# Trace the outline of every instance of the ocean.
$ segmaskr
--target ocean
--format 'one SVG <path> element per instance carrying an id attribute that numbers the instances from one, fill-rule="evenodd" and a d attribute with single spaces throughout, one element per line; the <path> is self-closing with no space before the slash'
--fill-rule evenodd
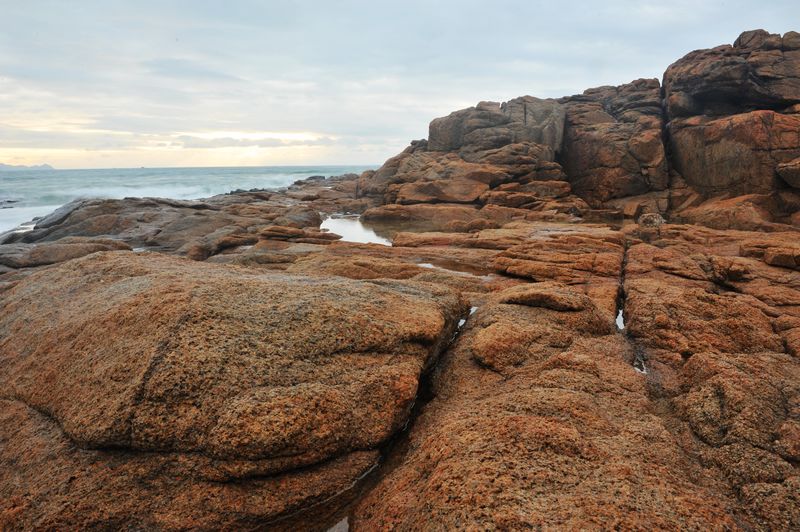
<path id="1" fill-rule="evenodd" d="M 161 197 L 175 199 L 193 199 L 207 197 L 240 189 L 266 188 L 271 189 L 285 187 L 297 180 L 316 175 L 330 176 L 348 173 L 359 173 L 373 166 L 268 166 L 260 167 L 164 168 L 64 170 L 21 169 L 0 170 L 0 234 L 18 227 L 37 217 L 44 216 L 64 204 L 75 199 L 84 198 Z"/>

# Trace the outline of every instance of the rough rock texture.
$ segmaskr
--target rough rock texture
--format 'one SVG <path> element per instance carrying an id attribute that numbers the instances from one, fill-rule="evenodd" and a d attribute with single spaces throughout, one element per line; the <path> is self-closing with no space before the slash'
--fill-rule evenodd
<path id="1" fill-rule="evenodd" d="M 512 181 L 524 183 L 547 180 L 564 180 L 559 164 L 553 162 L 553 150 L 546 146 L 525 142 L 507 145 L 501 148 L 460 154 L 451 152 L 439 152 L 427 151 L 413 145 L 402 153 L 386 162 L 379 170 L 360 181 L 359 192 L 364 195 L 381 197 L 383 202 L 407 204 L 422 203 L 473 203 L 487 190 Z"/>
<path id="2" fill-rule="evenodd" d="M 477 106 L 452 113 L 448 117 L 439 118 L 431 122 L 429 130 L 428 147 L 431 151 L 458 151 L 463 149 L 471 151 L 492 149 L 519 142 L 529 142 L 547 146 L 556 153 L 561 147 L 564 125 L 564 108 L 555 100 L 544 100 L 525 95 L 501 104 L 494 102 L 480 102 Z"/>
<path id="3" fill-rule="evenodd" d="M 786 115 L 767 110 L 760 110 L 716 119 L 705 116 L 673 120 L 670 124 L 670 136 L 673 149 L 675 167 L 689 184 L 706 196 L 729 194 L 769 193 L 788 182 L 779 180 L 777 170 L 778 166 L 800 157 L 800 115 Z"/>
<path id="4" fill-rule="evenodd" d="M 403 427 L 416 394 L 419 375 L 447 343 L 464 308 L 456 295 L 432 285 L 387 281 L 369 283 L 259 273 L 150 254 L 118 253 L 94 255 L 35 273 L 6 292 L 0 316 L 0 388 L 9 422 L 4 423 L 0 456 L 0 512 L 9 527 L 84 527 L 99 519 L 103 522 L 145 522 L 160 527 L 184 526 L 196 517 L 201 526 L 229 526 L 278 517 L 301 504 L 325 498 L 360 477 L 375 461 L 371 451 Z M 53 467 L 44 457 L 55 448 L 63 467 L 54 479 L 47 475 Z M 292 487 L 285 498 L 275 490 L 284 483 Z M 274 475 L 314 464 L 296 474 Z M 98 496 L 85 496 L 92 488 L 101 490 Z M 37 450 L 32 456 L 23 452 L 32 446 Z M 113 497 L 133 498 L 116 504 Z M 162 519 L 156 509 L 169 508 Z M 201 501 L 213 497 L 212 508 Z M 116 479 L 106 486 L 108 474 Z"/>
<path id="5" fill-rule="evenodd" d="M 33 267 L 57 263 L 80 257 L 100 251 L 123 250 L 131 250 L 130 246 L 122 242 L 109 239 L 74 237 L 66 237 L 53 242 L 49 242 L 39 245 L 18 243 L 0 246 L 0 265 L 12 268 L 20 268 Z"/>
<path id="6" fill-rule="evenodd" d="M 794 105 L 800 102 L 800 50 L 797 46 L 797 34 L 791 31 L 783 37 L 758 30 L 743 33 L 733 45 L 692 52 L 669 67 L 664 75 L 664 87 L 669 133 L 674 165 L 686 182 L 704 195 L 768 193 L 782 185 L 775 168 L 800 156 L 798 133 L 800 118 Z"/>
<path id="7" fill-rule="evenodd" d="M 662 116 L 660 86 L 656 79 L 643 79 L 617 87 L 603 87 L 587 90 L 581 95 L 563 99 L 567 110 L 564 152 L 560 159 L 576 193 L 594 205 L 599 205 L 611 199 L 665 190 L 669 185 L 665 152 L 662 140 Z"/>
<path id="8" fill-rule="evenodd" d="M 680 444 L 706 468 L 715 472 L 728 483 L 751 524 L 759 529 L 793 529 L 800 526 L 800 470 L 797 465 L 800 440 L 800 342 L 800 277 L 795 270 L 797 249 L 795 233 L 769 233 L 721 232 L 694 226 L 661 226 L 649 242 L 636 242 L 629 248 L 624 282 L 626 324 L 633 341 L 642 348 L 653 392 L 667 412 L 681 421 L 672 428 Z"/>
<path id="9" fill-rule="evenodd" d="M 191 202 L 154 199 L 84 200 L 62 207 L 27 233 L 6 234 L 0 248 L 0 529 L 326 529 L 339 522 L 357 529 L 597 529 L 800 530 L 800 213 L 798 57 L 800 33 L 745 32 L 733 45 L 692 52 L 668 68 L 662 88 L 654 79 L 595 89 L 556 101 L 524 97 L 502 104 L 485 103 L 432 121 L 429 140 L 416 141 L 377 170 L 331 178 L 312 176 L 281 191 L 239 192 Z"/>
<path id="10" fill-rule="evenodd" d="M 776 223 L 772 220 L 785 219 L 796 207 L 782 205 L 780 198 L 772 195 L 758 194 L 748 194 L 729 198 L 713 197 L 695 206 L 686 207 L 671 215 L 671 220 L 677 223 L 691 223 L 718 229 L 726 229 L 733 228 L 743 230 L 781 231 L 793 230 L 794 228 L 784 223 Z"/>
<path id="11" fill-rule="evenodd" d="M 682 452 L 662 420 L 650 411 L 645 382 L 629 363 L 634 355 L 625 338 L 614 329 L 613 316 L 624 249 L 620 233 L 584 234 L 582 250 L 575 250 L 572 232 L 544 234 L 540 238 L 558 248 L 572 251 L 536 257 L 537 270 L 550 273 L 544 281 L 519 286 L 498 293 L 477 310 L 435 374 L 434 398 L 412 430 L 403 459 L 355 509 L 355 529 L 427 529 L 431 522 L 444 529 L 611 528 L 705 528 L 737 526 L 729 497 L 713 491 L 719 480 L 708 476 Z M 607 249 L 607 260 L 596 267 L 568 266 L 574 263 L 592 265 L 596 249 Z M 595 289 L 613 284 L 613 291 Z"/>
<path id="12" fill-rule="evenodd" d="M 664 74 L 664 85 L 669 119 L 699 115 L 720 116 L 761 109 L 781 109 L 800 102 L 800 48 L 797 32 L 788 32 L 783 37 L 760 30 L 743 32 L 732 45 L 723 45 L 711 49 L 694 51 L 670 66 Z"/>

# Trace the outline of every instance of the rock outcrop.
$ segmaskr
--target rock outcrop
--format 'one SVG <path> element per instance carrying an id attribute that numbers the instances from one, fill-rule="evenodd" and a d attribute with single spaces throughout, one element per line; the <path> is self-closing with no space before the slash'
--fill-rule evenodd
<path id="1" fill-rule="evenodd" d="M 797 360 L 800 293 L 800 278 L 795 270 L 796 237 L 794 233 L 754 233 L 712 230 L 700 227 L 663 225 L 649 243 L 633 241 L 627 255 L 624 289 L 628 332 L 636 344 L 642 348 L 651 377 L 652 394 L 678 422 L 673 429 L 676 438 L 690 455 L 695 456 L 706 470 L 715 472 L 735 495 L 750 524 L 759 529 L 792 529 L 800 525 L 800 471 L 797 466 L 800 435 L 800 364 Z"/>
<path id="2" fill-rule="evenodd" d="M 432 121 L 429 135 L 373 171 L 327 179 L 315 175 L 280 191 L 238 192 L 190 202 L 159 199 L 80 200 L 38 221 L 33 232 L 7 234 L 0 246 L 0 529 L 241 529 L 312 530 L 447 529 L 591 529 L 800 530 L 800 170 L 800 35 L 745 32 L 733 45 L 692 52 L 669 67 L 662 82 L 644 79 L 551 101 L 525 96 L 502 104 L 485 102 Z"/>
<path id="3" fill-rule="evenodd" d="M 780 178 L 776 167 L 800 157 L 800 114 L 800 51 L 797 32 L 789 32 L 783 37 L 759 30 L 744 33 L 731 45 L 692 52 L 669 67 L 664 74 L 664 90 L 670 142 L 674 166 L 686 182 L 704 196 L 770 193 L 791 183 Z"/>
<path id="4" fill-rule="evenodd" d="M 562 163 L 575 192 L 595 206 L 599 206 L 611 199 L 664 191 L 669 187 L 667 162 L 662 137 L 662 115 L 660 85 L 656 79 L 643 79 L 617 87 L 603 87 L 587 90 L 581 95 L 562 100 L 567 109 L 566 130 Z"/>
<path id="5" fill-rule="evenodd" d="M 565 112 L 563 107 L 556 101 L 525 96 L 500 104 L 493 102 L 480 102 L 477 106 L 452 113 L 448 116 L 431 121 L 427 148 L 432 151 L 454 152 L 461 151 L 470 152 L 500 148 L 509 144 L 528 142 L 546 146 L 555 152 L 560 150 L 562 142 Z"/>
<path id="6" fill-rule="evenodd" d="M 540 235 L 537 250 L 512 248 L 498 255 L 495 262 L 500 269 L 519 264 L 517 273 L 540 281 L 500 291 L 479 308 L 435 375 L 434 398 L 415 425 L 400 464 L 385 477 L 355 509 L 355 529 L 426 529 L 431 522 L 444 529 L 611 528 L 736 527 L 730 498 L 713 490 L 717 480 L 704 474 L 699 465 L 687 459 L 662 419 L 650 411 L 646 382 L 631 365 L 635 350 L 614 327 L 616 299 L 624 252 L 623 235 L 607 231 L 576 231 Z"/>
<path id="7" fill-rule="evenodd" d="M 272 520 L 347 488 L 376 463 L 376 449 L 404 426 L 417 393 L 419 375 L 447 345 L 465 308 L 456 294 L 430 285 L 393 281 L 362 282 L 268 274 L 150 254 L 118 253 L 93 255 L 30 275 L 5 294 L 0 319 L 0 387 L 5 420 L 0 438 L 0 497 L 4 528 L 71 528 L 135 522 L 144 527 L 183 528 L 190 523 L 203 528 L 231 527 Z M 55 465 L 44 457 L 57 453 Z"/>

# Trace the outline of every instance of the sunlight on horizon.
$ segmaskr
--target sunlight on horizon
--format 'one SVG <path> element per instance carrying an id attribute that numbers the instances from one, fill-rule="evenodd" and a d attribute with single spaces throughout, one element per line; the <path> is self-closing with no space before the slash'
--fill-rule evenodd
<path id="1" fill-rule="evenodd" d="M 164 3 L 147 0 L 134 4 L 85 1 L 78 10 L 69 3 L 5 2 L 0 23 L 0 163 L 16 165 L 49 164 L 57 168 L 89 168 L 222 165 L 343 164 L 379 164 L 403 150 L 411 140 L 426 138 L 429 121 L 483 101 L 506 101 L 525 94 L 547 99 L 578 94 L 591 87 L 622 84 L 641 77 L 660 78 L 668 64 L 690 51 L 732 42 L 743 30 L 761 27 L 780 34 L 791 29 L 797 6 L 787 0 L 761 5 L 758 10 L 733 8 L 740 0 L 730 0 L 724 10 L 712 2 L 611 1 L 579 8 L 545 3 L 502 3 L 488 11 L 481 3 L 415 2 L 402 8 L 368 2 L 342 19 L 342 8 L 323 2 L 308 8 L 290 3 L 264 2 L 237 9 L 231 5 Z M 534 32 L 524 20 L 541 21 Z"/>

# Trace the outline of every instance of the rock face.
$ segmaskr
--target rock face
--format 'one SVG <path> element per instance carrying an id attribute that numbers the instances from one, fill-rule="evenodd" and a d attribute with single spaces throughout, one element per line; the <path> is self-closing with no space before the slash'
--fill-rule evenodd
<path id="1" fill-rule="evenodd" d="M 791 31 L 782 37 L 759 30 L 742 34 L 733 45 L 692 52 L 669 67 L 664 75 L 663 88 L 655 79 L 642 79 L 616 87 L 601 87 L 558 100 L 541 100 L 527 96 L 501 104 L 486 101 L 431 122 L 429 140 L 416 142 L 359 183 L 359 193 L 365 197 L 379 197 L 381 203 L 437 203 L 494 204 L 540 212 L 553 210 L 583 214 L 591 208 L 620 211 L 624 217 L 635 219 L 643 213 L 665 213 L 697 207 L 703 200 L 750 194 L 769 195 L 781 190 L 794 189 L 800 181 L 793 171 L 800 156 L 800 51 L 797 47 L 797 34 Z M 535 190 L 528 198 L 494 193 L 498 187 L 527 183 L 556 179 L 571 187 L 558 201 L 544 201 Z M 779 209 L 765 213 L 759 224 L 785 223 L 793 209 Z M 732 228 L 752 229 L 756 224 L 737 225 L 738 218 L 729 218 Z"/>
<path id="2" fill-rule="evenodd" d="M 555 159 L 563 143 L 565 107 L 558 102 L 525 96 L 505 103 L 481 102 L 475 107 L 459 111 L 430 122 L 430 139 L 414 142 L 401 154 L 389 160 L 378 171 L 363 176 L 357 189 L 362 196 L 380 198 L 380 203 L 410 205 L 432 203 L 494 205 L 528 211 L 516 214 L 521 218 L 530 213 L 578 213 L 589 206 L 574 194 L 562 169 Z"/>
<path id="3" fill-rule="evenodd" d="M 786 115 L 767 110 L 761 110 L 714 119 L 706 116 L 674 120 L 669 124 L 676 168 L 691 186 L 706 196 L 726 194 L 739 195 L 752 193 L 767 194 L 788 184 L 790 180 L 781 179 L 777 171 L 779 167 L 800 157 L 800 115 Z"/>
<path id="4" fill-rule="evenodd" d="M 0 529 L 228 529 L 325 530 L 342 521 L 354 530 L 615 529 L 800 530 L 800 101 L 797 71 L 800 35 L 745 32 L 733 45 L 692 52 L 668 68 L 663 81 L 642 80 L 555 100 L 521 97 L 504 104 L 484 103 L 432 121 L 428 140 L 416 141 L 375 171 L 329 178 L 314 176 L 276 192 L 241 192 L 190 202 L 157 199 L 83 200 L 66 206 L 0 245 Z M 336 223 L 321 225 L 323 216 L 352 213 Z M 348 219 L 360 236 L 347 235 Z"/>
<path id="5" fill-rule="evenodd" d="M 795 104 L 800 103 L 800 49 L 797 45 L 798 33 L 790 32 L 783 37 L 758 30 L 744 33 L 732 45 L 692 52 L 669 67 L 663 76 L 669 132 L 675 167 L 687 183 L 706 196 L 727 194 L 769 193 L 787 182 L 779 179 L 775 168 L 800 156 L 799 121 Z"/>
<path id="6" fill-rule="evenodd" d="M 432 151 L 476 151 L 499 148 L 506 145 L 522 142 L 529 142 L 546 146 L 556 152 L 560 150 L 563 134 L 565 112 L 563 106 L 553 100 L 544 100 L 525 95 L 501 104 L 494 102 L 480 102 L 477 106 L 452 113 L 448 116 L 431 121 L 429 130 L 428 149 Z"/>
<path id="7" fill-rule="evenodd" d="M 800 45 L 797 32 L 788 32 L 783 37 L 760 30 L 743 32 L 733 44 L 692 52 L 669 67 L 664 76 L 664 85 L 668 112 L 670 119 L 706 114 L 710 116 L 728 115 L 762 109 L 782 109 L 800 102 Z"/>
<path id="8" fill-rule="evenodd" d="M 115 253 L 94 255 L 31 275 L 6 293 L 0 317 L 0 386 L 6 419 L 0 439 L 0 500 L 11 501 L 16 512 L 4 525 L 25 528 L 74 528 L 114 522 L 166 528 L 192 523 L 204 528 L 243 525 L 255 519 L 267 521 L 346 488 L 375 463 L 375 448 L 404 426 L 417 391 L 419 375 L 448 343 L 464 305 L 456 295 L 430 285 L 384 281 L 369 283 L 259 273 L 197 263 L 156 254 Z M 57 450 L 62 467 L 54 467 L 43 456 Z M 291 488 L 285 497 L 278 488 L 285 483 Z M 32 446 L 45 455 L 26 455 Z M 6 501 L 0 512 L 12 512 Z"/>
<path id="9" fill-rule="evenodd" d="M 576 193 L 594 205 L 600 205 L 612 199 L 666 190 L 669 184 L 667 163 L 662 138 L 662 126 L 660 86 L 656 79 L 643 79 L 617 87 L 602 87 L 585 91 L 583 95 L 563 99 L 567 112 L 563 164 Z"/>

